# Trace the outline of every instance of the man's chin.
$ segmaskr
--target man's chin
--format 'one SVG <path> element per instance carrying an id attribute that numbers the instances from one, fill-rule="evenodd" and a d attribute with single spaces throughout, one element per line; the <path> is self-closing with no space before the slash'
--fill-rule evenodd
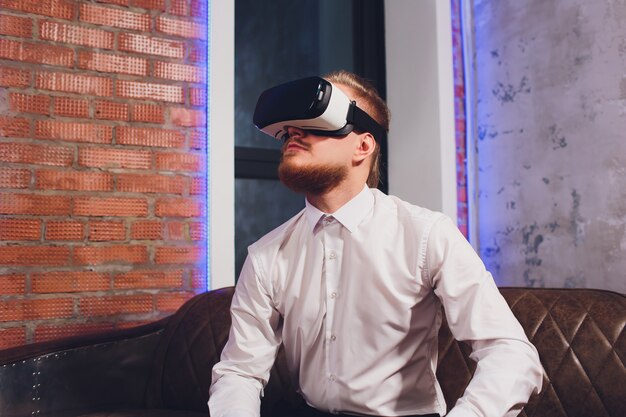
<path id="1" fill-rule="evenodd" d="M 332 165 L 315 165 L 298 163 L 297 158 L 291 157 L 283 157 L 278 170 L 279 178 L 283 184 L 295 192 L 302 193 L 321 194 L 329 191 L 336 187 L 346 178 L 348 170 L 346 166 Z"/>

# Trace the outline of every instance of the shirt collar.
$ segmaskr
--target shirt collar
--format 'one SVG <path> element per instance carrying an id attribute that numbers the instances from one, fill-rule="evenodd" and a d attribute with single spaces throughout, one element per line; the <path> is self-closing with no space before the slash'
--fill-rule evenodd
<path id="1" fill-rule="evenodd" d="M 368 187 L 364 186 L 363 190 L 335 212 L 331 214 L 324 213 L 311 204 L 305 198 L 305 216 L 313 231 L 315 226 L 323 216 L 331 216 L 338 221 L 352 233 L 356 230 L 356 228 L 365 217 L 371 210 L 374 204 L 374 197 Z"/>

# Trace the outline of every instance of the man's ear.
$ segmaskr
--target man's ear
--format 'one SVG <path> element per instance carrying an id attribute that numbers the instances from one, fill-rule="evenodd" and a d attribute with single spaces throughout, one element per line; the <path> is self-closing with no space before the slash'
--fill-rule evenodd
<path id="1" fill-rule="evenodd" d="M 376 142 L 372 134 L 368 132 L 363 133 L 358 135 L 358 140 L 357 147 L 354 154 L 354 162 L 359 163 L 364 160 L 368 158 L 374 151 L 376 147 Z"/>

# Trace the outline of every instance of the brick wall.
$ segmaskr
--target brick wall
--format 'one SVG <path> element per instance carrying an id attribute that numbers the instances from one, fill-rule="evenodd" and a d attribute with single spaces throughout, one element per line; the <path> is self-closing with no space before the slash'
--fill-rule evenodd
<path id="1" fill-rule="evenodd" d="M 205 106 L 206 13 L 204 0 L 0 0 L 0 237 L 0 348 L 82 333 L 129 326 L 151 321 L 171 313 L 193 294 L 206 288 L 203 268 L 206 233 L 204 224 Z"/>
<path id="2" fill-rule="evenodd" d="M 455 102 L 455 127 L 457 167 L 457 223 L 459 228 L 466 237 L 468 236 L 468 210 L 467 187 L 466 156 L 466 126 L 465 97 L 464 69 L 463 62 L 463 46 L 462 37 L 460 0 L 451 0 L 453 52 Z"/>

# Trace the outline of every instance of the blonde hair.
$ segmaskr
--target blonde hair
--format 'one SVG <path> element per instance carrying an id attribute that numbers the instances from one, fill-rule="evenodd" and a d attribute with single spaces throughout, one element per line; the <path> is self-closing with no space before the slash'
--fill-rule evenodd
<path id="1" fill-rule="evenodd" d="M 353 90 L 355 97 L 353 97 L 359 107 L 366 112 L 388 132 L 391 117 L 390 112 L 386 104 L 379 95 L 375 87 L 370 82 L 355 74 L 344 70 L 328 73 L 324 78 L 333 83 L 345 86 Z M 369 174 L 367 180 L 368 187 L 373 188 L 377 188 L 380 181 L 380 162 L 381 158 L 380 151 L 380 144 L 376 141 L 374 152 L 372 153 Z"/>

